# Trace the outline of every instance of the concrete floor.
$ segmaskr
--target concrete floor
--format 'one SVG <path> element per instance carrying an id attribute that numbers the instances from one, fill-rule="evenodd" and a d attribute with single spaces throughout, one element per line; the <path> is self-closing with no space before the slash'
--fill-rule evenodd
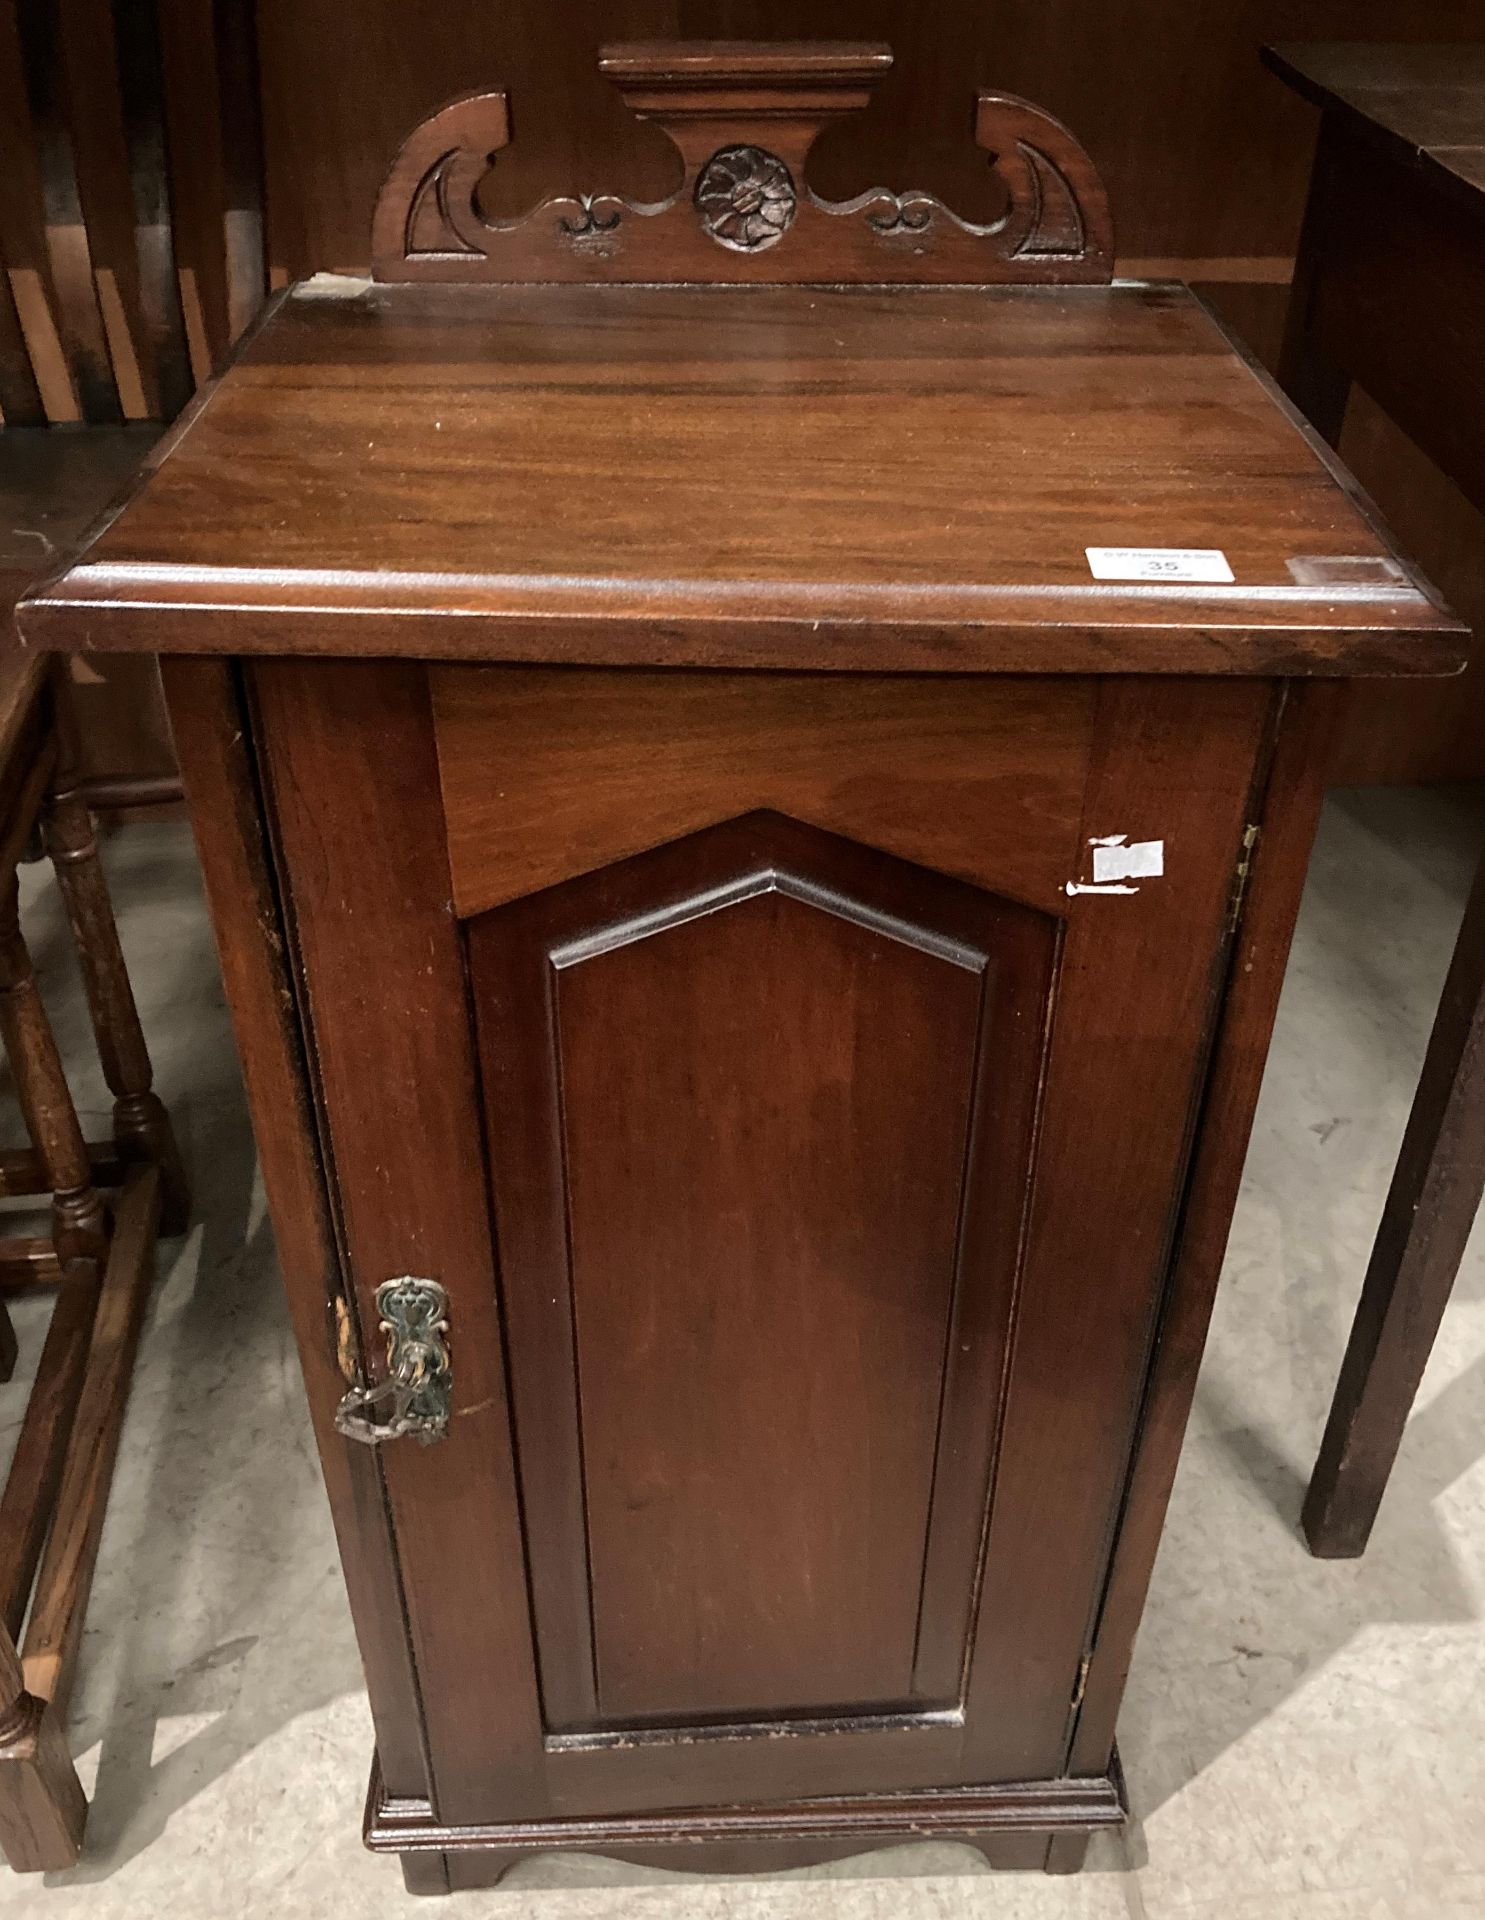
<path id="1" fill-rule="evenodd" d="M 1101 1844 L 1083 1877 L 990 1876 L 971 1852 L 946 1843 L 911 1847 L 803 1875 L 712 1883 L 585 1860 L 529 1862 L 497 1893 L 457 1897 L 453 1912 L 571 1920 L 622 1913 L 650 1920 L 791 1920 L 805 1916 L 1023 1920 L 1395 1920 L 1485 1912 L 1485 1265 L 1472 1249 L 1369 1553 L 1359 1564 L 1316 1564 L 1298 1543 L 1296 1517 L 1469 876 L 1485 831 L 1481 799 L 1465 793 L 1340 794 L 1324 820 L 1198 1402 L 1122 1722 L 1121 1741 L 1136 1817 L 1123 1844 Z M 196 1174 L 199 1224 L 165 1250 L 126 1430 L 75 1702 L 73 1745 L 95 1797 L 84 1864 L 43 1889 L 0 1868 L 0 1916 L 390 1916 L 437 1911 L 404 1895 L 397 1866 L 362 1854 L 358 1833 L 370 1728 L 266 1224 L 220 987 L 185 829 L 141 825 L 114 838 L 108 861 L 159 1076 Z M 28 926 L 70 1060 L 87 1049 L 54 897 L 39 873 L 28 880 Z M 107 1109 L 96 1075 L 78 1076 L 79 1100 L 101 1126 Z M 25 1360 L 39 1347 L 44 1307 L 18 1312 Z M 0 1452 L 13 1437 L 21 1394 L 0 1392 Z"/>

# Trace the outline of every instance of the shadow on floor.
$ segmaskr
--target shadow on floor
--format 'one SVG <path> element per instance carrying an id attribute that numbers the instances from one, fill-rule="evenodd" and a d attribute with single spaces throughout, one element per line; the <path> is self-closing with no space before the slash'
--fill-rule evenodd
<path id="1" fill-rule="evenodd" d="M 1319 1562 L 1307 1553 L 1299 1514 L 1468 885 L 1485 839 L 1485 793 L 1443 789 L 1411 794 L 1366 791 L 1332 796 L 1316 852 L 1212 1334 L 1120 1739 L 1141 1814 L 1150 1814 L 1292 1697 L 1349 1643 L 1377 1626 L 1470 1623 L 1480 1616 L 1479 1598 L 1433 1503 L 1485 1455 L 1485 1356 L 1471 1354 L 1414 1412 L 1369 1552 L 1357 1562 Z M 1485 1293 L 1485 1261 L 1472 1245 L 1455 1296 L 1461 1306 Z M 1162 1686 L 1161 1674 L 1179 1669 L 1189 1684 Z"/>
<path id="2" fill-rule="evenodd" d="M 183 1239 L 162 1243 L 89 1615 L 71 1718 L 72 1744 L 85 1777 L 97 1758 L 84 1859 L 59 1885 L 104 1880 L 161 1834 L 176 1810 L 290 1721 L 363 1686 L 256 1170 L 256 1157 L 187 826 L 138 826 L 112 837 L 104 856 L 160 1091 L 171 1109 L 193 1182 L 193 1227 Z M 106 1133 L 109 1099 L 94 1064 L 79 983 L 57 897 L 38 869 L 28 879 L 27 930 L 78 1102 L 93 1130 Z M 21 1338 L 39 1345 L 49 1307 L 30 1301 Z"/>

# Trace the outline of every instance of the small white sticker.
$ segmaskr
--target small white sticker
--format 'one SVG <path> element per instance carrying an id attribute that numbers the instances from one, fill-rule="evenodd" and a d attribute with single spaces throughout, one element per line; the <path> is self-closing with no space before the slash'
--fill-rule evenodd
<path id="1" fill-rule="evenodd" d="M 321 271 L 313 274 L 293 287 L 293 296 L 296 300 L 315 299 L 330 299 L 349 300 L 358 298 L 369 292 L 375 283 L 369 278 Z"/>
<path id="2" fill-rule="evenodd" d="M 1234 583 L 1235 577 L 1223 550 L 1089 547 L 1085 551 L 1091 572 L 1095 579 L 1113 581 L 1153 581 Z"/>
<path id="3" fill-rule="evenodd" d="M 1093 879 L 1096 885 L 1146 877 L 1161 877 L 1163 873 L 1163 841 L 1157 840 L 1132 844 L 1112 843 L 1094 844 L 1092 857 Z"/>
<path id="4" fill-rule="evenodd" d="M 1092 882 L 1067 882 L 1065 890 L 1070 897 L 1085 894 L 1131 895 L 1139 892 L 1139 887 L 1126 884 L 1129 880 L 1162 877 L 1164 872 L 1164 840 L 1129 843 L 1127 834 L 1091 837 L 1089 843 L 1092 853 Z"/>

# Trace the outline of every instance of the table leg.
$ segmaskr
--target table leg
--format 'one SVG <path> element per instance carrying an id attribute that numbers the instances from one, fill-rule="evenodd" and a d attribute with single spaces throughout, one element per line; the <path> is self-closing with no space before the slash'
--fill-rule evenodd
<path id="1" fill-rule="evenodd" d="M 1328 122 L 1323 122 L 1297 254 L 1278 369 L 1279 384 L 1330 446 L 1339 446 L 1352 385 L 1350 375 L 1326 355 L 1317 343 L 1312 322 L 1315 296 L 1323 278 L 1325 245 L 1332 230 L 1331 201 L 1335 137 Z"/>
<path id="2" fill-rule="evenodd" d="M 1303 1526 L 1312 1553 L 1325 1558 L 1356 1557 L 1363 1552 L 1485 1188 L 1485 866 L 1483 861 L 1467 906 L 1372 1255 L 1325 1433 L 1303 1509 Z"/>

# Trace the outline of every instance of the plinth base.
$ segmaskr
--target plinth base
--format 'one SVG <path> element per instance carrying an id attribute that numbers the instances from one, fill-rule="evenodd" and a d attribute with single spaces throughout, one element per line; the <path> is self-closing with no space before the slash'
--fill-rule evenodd
<path id="1" fill-rule="evenodd" d="M 1126 1811 L 1116 1759 L 1107 1777 L 935 1789 L 907 1794 L 841 1797 L 768 1806 L 730 1806 L 460 1825 L 440 1824 L 428 1802 L 389 1797 L 374 1764 L 363 1833 L 370 1850 L 401 1854 L 408 1890 L 426 1894 L 491 1887 L 520 1859 L 545 1852 L 577 1852 L 698 1873 L 760 1873 L 807 1865 L 925 1839 L 950 1839 L 971 1844 L 997 1869 L 1066 1872 L 1079 1869 L 1091 1834 L 1121 1826 Z"/>

